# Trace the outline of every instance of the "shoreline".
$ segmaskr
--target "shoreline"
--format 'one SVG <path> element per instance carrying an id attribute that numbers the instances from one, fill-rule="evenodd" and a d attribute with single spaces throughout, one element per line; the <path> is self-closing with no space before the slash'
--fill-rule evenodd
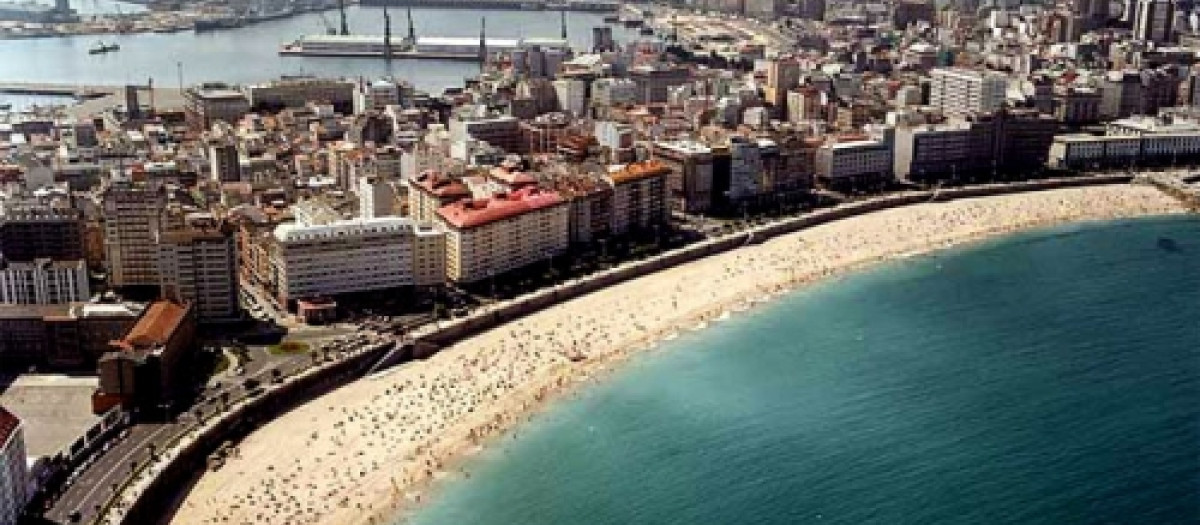
<path id="1" fill-rule="evenodd" d="M 849 273 L 880 262 L 910 257 L 1009 233 L 1065 223 L 1181 213 L 1181 204 L 1149 187 L 1119 185 L 1062 189 L 903 206 L 819 225 L 626 282 L 563 303 L 467 339 L 422 362 L 413 362 L 350 384 L 299 407 L 251 434 L 238 447 L 238 454 L 221 471 L 203 474 L 177 511 L 173 523 L 390 523 L 401 519 L 421 503 L 421 494 L 492 440 L 505 437 L 553 401 L 578 390 L 580 385 L 601 380 L 627 359 L 673 337 L 808 284 Z"/>

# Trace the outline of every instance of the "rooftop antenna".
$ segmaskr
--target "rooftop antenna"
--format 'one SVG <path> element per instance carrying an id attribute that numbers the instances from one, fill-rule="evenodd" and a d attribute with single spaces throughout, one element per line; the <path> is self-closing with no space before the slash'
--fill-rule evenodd
<path id="1" fill-rule="evenodd" d="M 339 34 L 345 36 L 350 34 L 348 28 L 345 7 L 345 0 L 338 0 L 338 6 L 340 17 L 340 30 Z"/>

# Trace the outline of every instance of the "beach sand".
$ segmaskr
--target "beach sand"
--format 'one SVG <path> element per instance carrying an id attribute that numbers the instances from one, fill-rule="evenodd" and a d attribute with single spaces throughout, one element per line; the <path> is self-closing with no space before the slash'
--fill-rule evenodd
<path id="1" fill-rule="evenodd" d="M 995 234 L 1072 221 L 1107 219 L 1182 212 L 1177 202 L 1148 187 L 1122 185 L 1067 189 L 918 205 L 883 211 L 826 224 L 630 281 L 553 307 L 463 341 L 424 361 L 406 364 L 385 373 L 350 384 L 294 410 L 250 435 L 221 470 L 204 474 L 182 504 L 172 524 L 349 524 L 388 523 L 420 502 L 429 482 L 461 475 L 455 463 L 508 431 L 515 432 L 542 404 L 587 381 L 602 377 L 623 359 L 681 331 L 698 328 L 710 321 L 801 285 L 874 262 L 922 253 Z"/>

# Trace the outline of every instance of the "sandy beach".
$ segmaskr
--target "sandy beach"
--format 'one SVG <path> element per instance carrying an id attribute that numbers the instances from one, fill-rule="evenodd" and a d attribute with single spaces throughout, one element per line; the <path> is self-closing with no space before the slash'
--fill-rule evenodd
<path id="1" fill-rule="evenodd" d="M 420 501 L 430 481 L 461 476 L 457 462 L 532 416 L 544 403 L 610 371 L 624 359 L 682 331 L 700 328 L 726 312 L 743 310 L 785 291 L 874 262 L 926 252 L 1001 233 L 1073 221 L 1108 219 L 1183 212 L 1178 202 L 1146 186 L 1107 186 L 1067 189 L 919 205 L 883 211 L 826 224 L 627 282 L 562 304 L 463 341 L 422 362 L 411 363 L 346 386 L 289 413 L 247 437 L 221 471 L 205 473 L 182 504 L 172 524 L 350 524 L 387 523 Z"/>

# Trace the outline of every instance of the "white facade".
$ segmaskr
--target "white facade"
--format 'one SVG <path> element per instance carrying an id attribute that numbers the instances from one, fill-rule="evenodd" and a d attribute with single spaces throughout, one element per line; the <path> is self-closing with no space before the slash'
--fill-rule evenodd
<path id="1" fill-rule="evenodd" d="M 885 142 L 867 140 L 826 145 L 818 149 L 816 160 L 816 173 L 818 177 L 831 181 L 868 178 L 890 178 L 892 173 L 892 152 L 890 146 Z"/>
<path id="2" fill-rule="evenodd" d="M 581 116 L 585 114 L 587 107 L 587 99 L 586 97 L 587 85 L 584 81 L 573 79 L 561 79 L 553 81 L 553 84 L 561 110 L 574 116 Z"/>
<path id="3" fill-rule="evenodd" d="M 12 525 L 16 523 L 30 497 L 29 480 L 23 423 L 7 410 L 0 408 L 0 525 Z"/>
<path id="4" fill-rule="evenodd" d="M 90 297 L 87 269 L 84 261 L 51 261 L 46 258 L 32 262 L 0 262 L 0 304 L 59 304 L 87 301 Z"/>
<path id="5" fill-rule="evenodd" d="M 360 85 L 356 87 L 353 98 L 354 114 L 360 114 L 370 111 L 383 112 L 388 105 L 400 105 L 400 89 L 398 85 L 392 82 L 384 80 L 380 80 L 372 83 Z"/>
<path id="6" fill-rule="evenodd" d="M 1002 108 L 1005 101 L 1009 78 L 1000 73 L 956 68 L 939 68 L 931 71 L 930 105 L 941 110 L 944 114 L 985 113 L 992 113 Z"/>
<path id="7" fill-rule="evenodd" d="M 395 215 L 395 205 L 396 193 L 391 183 L 378 177 L 370 176 L 359 178 L 357 191 L 359 202 L 360 217 L 364 219 L 371 219 L 388 216 Z"/>
<path id="8" fill-rule="evenodd" d="M 279 294 L 282 301 L 355 292 L 440 283 L 436 276 L 439 263 L 435 260 L 444 257 L 437 248 L 442 232 L 420 228 L 411 219 L 396 217 L 371 219 L 336 220 L 323 224 L 288 223 L 278 226 L 274 233 L 276 248 L 272 262 L 279 277 Z"/>

